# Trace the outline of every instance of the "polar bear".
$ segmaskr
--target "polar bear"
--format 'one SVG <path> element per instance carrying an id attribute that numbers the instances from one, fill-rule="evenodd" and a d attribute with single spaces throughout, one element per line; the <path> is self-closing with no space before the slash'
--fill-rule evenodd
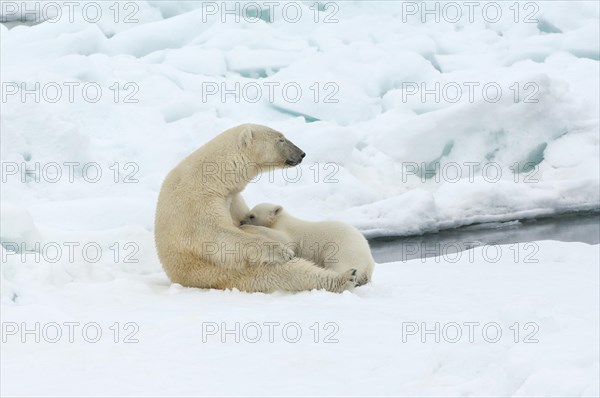
<path id="1" fill-rule="evenodd" d="M 280 242 L 269 238 L 266 228 L 251 226 L 240 227 L 240 221 L 248 211 L 248 207 L 240 194 L 250 180 L 254 179 L 266 167 L 274 168 L 293 167 L 301 162 L 305 154 L 281 133 L 268 127 L 254 124 L 244 124 L 225 131 L 185 158 L 166 177 L 159 192 L 155 220 L 155 242 L 159 258 L 166 273 L 172 282 L 191 287 L 225 289 L 235 288 L 249 292 L 297 291 L 317 289 L 339 292 L 352 288 L 356 283 L 356 270 L 350 270 L 342 274 L 321 268 L 306 259 L 293 258 L 294 253 Z"/>
<path id="2" fill-rule="evenodd" d="M 342 273 L 353 267 L 357 272 L 357 285 L 361 285 L 370 281 L 375 264 L 367 241 L 357 229 L 350 225 L 342 222 L 334 221 L 308 222 L 294 217 L 284 210 L 282 206 L 266 203 L 262 203 L 251 209 L 241 222 L 242 225 L 250 225 L 266 227 L 272 229 L 271 238 L 279 240 L 294 250 L 297 256 L 311 260 L 322 267 Z"/>

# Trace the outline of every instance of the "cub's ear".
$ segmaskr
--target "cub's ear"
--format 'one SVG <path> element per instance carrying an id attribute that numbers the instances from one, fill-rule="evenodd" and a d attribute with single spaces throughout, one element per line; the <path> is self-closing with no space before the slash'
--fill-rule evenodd
<path id="1" fill-rule="evenodd" d="M 240 144 L 242 148 L 248 147 L 251 143 L 253 138 L 253 133 L 250 127 L 246 127 L 242 132 L 240 136 Z"/>
<path id="2" fill-rule="evenodd" d="M 272 214 L 275 216 L 279 214 L 283 210 L 282 206 L 277 206 L 272 210 Z"/>

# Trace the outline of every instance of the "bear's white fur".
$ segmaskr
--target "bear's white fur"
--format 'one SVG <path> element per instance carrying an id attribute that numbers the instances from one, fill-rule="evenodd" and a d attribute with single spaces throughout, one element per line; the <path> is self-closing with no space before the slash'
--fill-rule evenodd
<path id="1" fill-rule="evenodd" d="M 357 229 L 350 225 L 342 222 L 332 221 L 309 222 L 294 217 L 284 210 L 282 206 L 266 203 L 255 206 L 244 218 L 241 224 L 267 227 L 273 230 L 271 238 L 278 239 L 293 249 L 296 255 L 308 259 L 325 268 L 342 273 L 350 269 L 356 269 L 358 285 L 370 282 L 375 263 L 367 241 Z"/>
<path id="2" fill-rule="evenodd" d="M 304 156 L 303 152 L 280 133 L 266 126 L 245 124 L 225 131 L 188 156 L 167 175 L 161 189 L 158 200 L 155 221 L 155 239 L 158 255 L 165 271 L 172 282 L 191 287 L 226 289 L 234 288 L 250 292 L 295 291 L 321 289 L 338 292 L 354 287 L 356 280 L 354 269 L 342 274 L 321 268 L 306 259 L 293 258 L 294 253 L 280 242 L 270 238 L 267 230 L 262 227 L 246 226 L 240 229 L 240 221 L 249 210 L 240 193 L 250 180 L 256 177 L 265 167 L 290 167 L 299 164 Z"/>

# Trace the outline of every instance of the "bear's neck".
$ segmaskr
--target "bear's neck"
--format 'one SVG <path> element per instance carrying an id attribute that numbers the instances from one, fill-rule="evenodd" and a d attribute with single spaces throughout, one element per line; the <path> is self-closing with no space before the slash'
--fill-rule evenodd
<path id="1" fill-rule="evenodd" d="M 259 166 L 252 162 L 243 154 L 238 154 L 226 160 L 212 161 L 212 158 L 220 159 L 227 158 L 222 156 L 197 156 L 191 166 L 189 172 L 197 183 L 196 186 L 205 187 L 210 187 L 211 194 L 221 195 L 225 197 L 243 191 L 250 181 L 257 177 L 261 170 Z M 222 152 L 227 153 L 233 153 L 227 148 Z"/>
<path id="2" fill-rule="evenodd" d="M 273 229 L 275 229 L 290 233 L 294 229 L 299 227 L 302 228 L 306 221 L 297 218 L 282 210 L 282 213 L 278 215 L 275 221 L 272 226 Z"/>

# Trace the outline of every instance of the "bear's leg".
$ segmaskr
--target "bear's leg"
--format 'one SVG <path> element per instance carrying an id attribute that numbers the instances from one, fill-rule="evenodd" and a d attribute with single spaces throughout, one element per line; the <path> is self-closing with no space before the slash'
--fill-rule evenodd
<path id="1" fill-rule="evenodd" d="M 204 262 L 228 269 L 236 269 L 242 272 L 247 266 L 267 265 L 278 265 L 286 263 L 295 257 L 294 251 L 278 240 L 271 240 L 259 233 L 249 233 L 237 227 L 220 228 L 213 233 L 214 239 L 210 241 L 205 239 L 201 241 L 200 237 L 191 239 L 192 247 L 193 252 Z"/>
<path id="2" fill-rule="evenodd" d="M 224 289 L 229 288 L 236 288 L 242 291 L 253 292 L 294 291 L 304 291 L 316 289 L 323 289 L 333 292 L 341 292 L 353 288 L 356 284 L 356 270 L 352 269 L 340 274 L 336 272 L 320 268 L 310 261 L 300 258 L 295 258 L 288 262 L 280 265 L 271 265 L 251 266 L 239 272 L 231 281 L 224 281 L 225 285 L 219 287 Z"/>

